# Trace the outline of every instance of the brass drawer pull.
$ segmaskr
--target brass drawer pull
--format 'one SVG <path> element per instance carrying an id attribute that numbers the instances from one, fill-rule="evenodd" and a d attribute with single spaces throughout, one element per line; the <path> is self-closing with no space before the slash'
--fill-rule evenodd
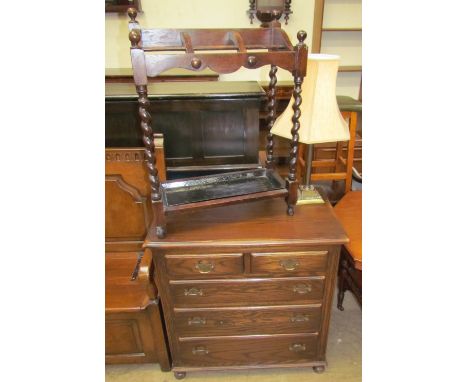
<path id="1" fill-rule="evenodd" d="M 200 273 L 205 274 L 209 273 L 214 270 L 214 264 L 212 263 L 213 262 L 200 260 L 196 265 L 195 267 Z"/>
<path id="2" fill-rule="evenodd" d="M 287 259 L 285 260 L 281 260 L 280 263 L 284 270 L 288 271 L 292 271 L 296 270 L 299 265 L 299 263 L 297 260 L 293 259 Z"/>
<path id="3" fill-rule="evenodd" d="M 187 296 L 203 296 L 203 291 L 200 289 L 192 287 L 193 288 L 185 289 L 184 291 L 184 295 Z"/>
<path id="4" fill-rule="evenodd" d="M 192 353 L 195 355 L 205 355 L 209 353 L 208 348 L 207 350 L 205 346 L 196 346 L 192 348 Z"/>
<path id="5" fill-rule="evenodd" d="M 294 286 L 293 291 L 296 293 L 301 294 L 305 294 L 311 292 L 312 289 L 310 285 L 302 284 L 298 284 Z"/>
<path id="6" fill-rule="evenodd" d="M 294 323 L 295 322 L 305 322 L 309 321 L 309 317 L 308 315 L 298 314 L 297 315 L 293 315 L 290 319 L 290 321 Z"/>
<path id="7" fill-rule="evenodd" d="M 289 346 L 289 350 L 292 351 L 297 352 L 301 352 L 306 350 L 306 345 L 304 344 L 298 343 L 294 343 Z"/>
<path id="8" fill-rule="evenodd" d="M 205 325 L 206 323 L 206 319 L 201 317 L 192 317 L 188 319 L 188 325 Z"/>

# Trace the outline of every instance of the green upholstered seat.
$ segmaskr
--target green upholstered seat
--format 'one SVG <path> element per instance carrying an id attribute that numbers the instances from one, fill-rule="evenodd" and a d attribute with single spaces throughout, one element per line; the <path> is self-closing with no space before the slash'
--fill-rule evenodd
<path id="1" fill-rule="evenodd" d="M 353 98 L 349 96 L 337 96 L 337 101 L 340 111 L 359 112 L 363 111 L 362 110 L 362 102 Z"/>

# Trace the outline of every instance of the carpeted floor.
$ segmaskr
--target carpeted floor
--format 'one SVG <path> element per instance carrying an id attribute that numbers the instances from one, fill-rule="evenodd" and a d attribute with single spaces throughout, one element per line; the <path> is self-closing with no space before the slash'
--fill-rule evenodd
<path id="1" fill-rule="evenodd" d="M 361 381 L 361 311 L 353 296 L 347 291 L 344 302 L 344 312 L 339 311 L 334 303 L 332 312 L 327 353 L 328 366 L 323 374 L 316 374 L 310 369 L 264 369 L 239 371 L 207 372 L 189 372 L 183 381 L 192 382 L 301 382 L 356 382 Z M 174 377 L 172 372 L 160 372 L 159 365 L 146 364 L 142 365 L 106 365 L 106 382 L 170 382 L 177 381 Z"/>

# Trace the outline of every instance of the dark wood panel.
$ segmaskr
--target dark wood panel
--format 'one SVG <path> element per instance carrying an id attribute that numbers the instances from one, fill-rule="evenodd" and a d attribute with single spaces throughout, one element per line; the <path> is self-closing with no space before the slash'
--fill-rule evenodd
<path id="1" fill-rule="evenodd" d="M 180 342 L 180 363 L 186 366 L 219 366 L 271 364 L 286 364 L 302 362 L 307 362 L 313 360 L 317 353 L 317 334 L 312 334 L 278 336 L 252 337 L 240 337 L 236 338 L 222 337 L 184 340 Z"/>
<path id="2" fill-rule="evenodd" d="M 174 303 L 176 307 L 230 306 L 243 306 L 255 304 L 305 304 L 314 302 L 318 302 L 323 298 L 324 282 L 324 277 L 302 277 L 298 278 L 283 278 L 263 280 L 259 279 L 215 280 L 170 281 L 169 286 Z"/>
<path id="3" fill-rule="evenodd" d="M 172 171 L 188 171 L 187 167 L 203 166 L 204 170 L 214 170 L 227 165 L 244 165 L 248 168 L 258 164 L 259 108 L 264 92 L 256 82 L 235 82 L 226 84 L 210 83 L 198 83 L 195 90 L 189 84 L 167 84 L 150 87 L 150 101 L 149 112 L 154 116 L 151 120 L 152 132 L 164 134 L 166 165 Z M 134 86 L 129 88 L 123 84 L 108 84 L 106 88 L 106 147 L 139 147 L 143 145 L 140 131 L 137 100 Z"/>
<path id="4" fill-rule="evenodd" d="M 212 336 L 225 335 L 243 335 L 276 334 L 303 333 L 317 332 L 320 330 L 321 310 L 321 304 L 313 306 L 298 306 L 262 307 L 233 308 L 183 309 L 175 309 L 175 323 L 176 329 L 180 337 Z"/>
<path id="5" fill-rule="evenodd" d="M 199 255 L 181 254 L 183 255 L 167 255 L 165 258 L 166 264 L 166 268 L 170 277 L 192 278 L 203 277 L 216 277 L 230 275 L 238 275 L 243 273 L 243 255 L 239 253 L 235 254 L 221 254 Z"/>

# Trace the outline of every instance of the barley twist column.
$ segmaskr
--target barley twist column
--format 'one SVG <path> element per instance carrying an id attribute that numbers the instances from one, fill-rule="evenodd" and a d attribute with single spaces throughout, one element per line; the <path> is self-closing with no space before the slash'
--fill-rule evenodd
<path id="1" fill-rule="evenodd" d="M 138 103 L 139 107 L 138 110 L 140 118 L 140 127 L 143 135 L 142 139 L 144 144 L 146 164 L 149 176 L 151 191 L 151 198 L 152 202 L 158 201 L 161 199 L 160 186 L 160 181 L 158 175 L 158 171 L 156 167 L 156 159 L 154 154 L 155 150 L 153 138 L 153 133 L 151 125 L 151 116 L 148 110 L 150 104 L 147 95 L 147 86 L 145 85 L 136 86 L 138 95 Z"/>
<path id="2" fill-rule="evenodd" d="M 271 134 L 271 130 L 276 120 L 276 112 L 277 108 L 276 97 L 276 89 L 277 79 L 276 74 L 278 69 L 276 65 L 271 65 L 271 69 L 269 73 L 270 81 L 268 95 L 268 102 L 267 106 L 268 112 L 267 121 L 268 129 L 266 151 L 267 156 L 266 161 L 266 168 L 273 168 L 273 135 Z"/>

